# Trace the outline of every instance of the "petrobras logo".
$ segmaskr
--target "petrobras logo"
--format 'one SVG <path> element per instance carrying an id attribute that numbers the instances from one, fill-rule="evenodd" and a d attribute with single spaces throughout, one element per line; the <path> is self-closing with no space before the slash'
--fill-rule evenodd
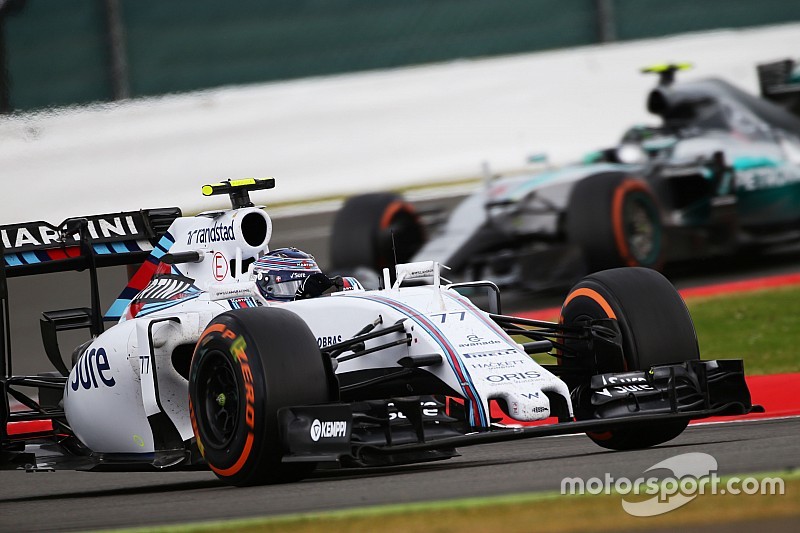
<path id="1" fill-rule="evenodd" d="M 316 442 L 323 438 L 336 438 L 345 437 L 347 432 L 347 421 L 320 421 L 319 419 L 315 419 L 312 424 L 310 430 L 310 436 L 312 441 Z"/>
<path id="2" fill-rule="evenodd" d="M 800 174 L 792 169 L 777 167 L 769 165 L 765 165 L 752 168 L 736 170 L 736 184 L 738 189 L 749 191 L 781 187 L 795 183 L 800 182 Z"/>
<path id="3" fill-rule="evenodd" d="M 319 348 L 324 348 L 342 342 L 342 335 L 334 335 L 330 336 L 324 336 L 316 338 Z"/>

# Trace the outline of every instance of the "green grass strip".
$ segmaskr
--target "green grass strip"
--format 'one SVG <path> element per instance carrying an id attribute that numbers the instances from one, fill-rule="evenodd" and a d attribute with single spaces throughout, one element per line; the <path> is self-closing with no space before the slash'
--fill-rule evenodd
<path id="1" fill-rule="evenodd" d="M 747 375 L 800 372 L 800 288 L 796 285 L 739 294 L 728 294 L 709 297 L 689 299 L 687 303 L 697 332 L 702 359 L 744 359 Z"/>
<path id="2" fill-rule="evenodd" d="M 705 297 L 692 297 L 686 301 L 695 326 L 702 359 L 744 359 L 746 375 L 772 374 L 800 372 L 800 286 L 787 286 L 742 293 L 721 294 Z M 545 354 L 537 354 L 532 357 L 541 364 L 553 364 L 553 358 Z M 514 337 L 519 342 L 527 342 L 524 337 Z"/>

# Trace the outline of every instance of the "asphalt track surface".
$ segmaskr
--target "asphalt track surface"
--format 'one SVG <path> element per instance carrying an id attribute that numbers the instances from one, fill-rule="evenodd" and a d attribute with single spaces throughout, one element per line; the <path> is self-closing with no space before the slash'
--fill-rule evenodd
<path id="1" fill-rule="evenodd" d="M 653 449 L 623 453 L 603 451 L 582 435 L 530 440 L 463 448 L 461 457 L 442 462 L 381 469 L 320 471 L 313 478 L 291 485 L 237 489 L 222 485 L 211 472 L 161 473 L 87 473 L 64 471 L 50 473 L 0 472 L 0 531 L 56 531 L 180 523 L 338 509 L 388 503 L 413 502 L 558 489 L 564 476 L 601 477 L 605 474 L 635 478 L 652 465 L 674 455 L 694 451 L 710 453 L 719 461 L 719 474 L 793 470 L 800 467 L 800 418 L 779 420 L 755 421 L 691 427 L 676 440 Z M 42 310 L 88 305 L 86 273 L 66 273 L 51 276 L 10 280 L 14 352 L 19 357 L 15 373 L 49 371 L 39 342 L 38 315 Z M 735 261 L 710 262 L 676 269 L 672 277 L 678 287 L 683 287 L 800 270 L 800 253 L 790 250 L 778 255 Z M 276 219 L 273 246 L 295 245 L 316 255 L 322 265 L 327 264 L 327 242 L 330 213 L 313 213 Z M 508 308 L 524 309 L 557 305 L 562 295 L 510 294 Z M 101 293 L 105 304 L 111 303 L 126 279 L 124 269 L 109 269 L 101 275 Z"/>
<path id="2" fill-rule="evenodd" d="M 616 478 L 624 476 L 634 480 L 655 463 L 682 453 L 699 452 L 710 453 L 719 463 L 718 475 L 791 470 L 800 467 L 800 418 L 718 424 L 691 427 L 671 443 L 642 451 L 612 452 L 601 449 L 583 435 L 527 440 L 463 448 L 461 457 L 441 462 L 379 469 L 320 471 L 312 478 L 295 484 L 238 489 L 224 486 L 209 472 L 175 473 L 80 473 L 76 472 L 28 473 L 17 471 L 0 473 L 0 529 L 7 531 L 50 531 L 168 524 L 339 509 L 369 505 L 427 501 L 539 491 L 559 491 L 564 476 L 604 477 L 607 472 Z"/>

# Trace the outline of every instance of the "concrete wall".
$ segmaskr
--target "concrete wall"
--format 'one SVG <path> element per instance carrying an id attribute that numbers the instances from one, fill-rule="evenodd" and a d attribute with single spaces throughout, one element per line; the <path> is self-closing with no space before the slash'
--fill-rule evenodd
<path id="1" fill-rule="evenodd" d="M 800 2 L 781 0 L 472 0 L 239 0 L 230 3 L 217 0 L 25 0 L 21 9 L 0 18 L 6 41 L 10 105 L 19 110 L 112 100 L 121 83 L 131 96 L 149 96 L 223 86 L 405 66 L 465 58 L 475 58 L 587 45 L 611 39 L 628 40 L 711 29 L 748 27 L 800 20 Z M 112 19 L 121 27 L 120 38 L 111 38 Z"/>

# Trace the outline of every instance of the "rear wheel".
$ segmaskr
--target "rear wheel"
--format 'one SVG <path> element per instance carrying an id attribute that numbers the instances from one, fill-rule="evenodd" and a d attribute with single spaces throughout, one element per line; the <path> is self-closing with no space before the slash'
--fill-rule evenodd
<path id="1" fill-rule="evenodd" d="M 578 350 L 578 358 L 570 362 L 565 359 L 563 364 L 580 365 L 590 374 L 639 370 L 647 370 L 654 365 L 676 363 L 699 359 L 699 351 L 693 323 L 683 300 L 668 280 L 658 272 L 643 268 L 620 268 L 600 272 L 587 276 L 570 291 L 562 308 L 561 322 L 566 325 L 578 325 L 592 319 L 612 318 L 617 321 L 622 337 L 622 361 L 598 364 L 591 352 Z M 686 421 L 668 422 L 587 434 L 597 445 L 616 450 L 643 448 L 662 443 L 677 437 L 686 427 Z M 591 406 L 578 394 L 575 417 L 586 419 L 593 417 Z M 566 345 L 580 346 L 568 341 Z"/>
<path id="2" fill-rule="evenodd" d="M 640 266 L 659 269 L 663 264 L 664 234 L 658 202 L 646 182 L 619 172 L 608 172 L 592 176 L 578 183 L 572 191 L 567 212 L 566 228 L 568 240 L 581 248 L 590 271 L 595 271 L 622 266 Z"/>
<path id="3" fill-rule="evenodd" d="M 191 365 L 189 383 L 191 420 L 198 446 L 208 464 L 218 477 L 231 485 L 244 486 L 279 482 L 302 478 L 313 470 L 314 464 L 283 464 L 277 417 L 278 409 L 286 406 L 324 403 L 332 399 L 331 375 L 319 350 L 315 338 L 303 320 L 297 315 L 285 309 L 259 307 L 232 311 L 219 315 L 206 328 L 197 344 Z"/>
<path id="4" fill-rule="evenodd" d="M 364 266 L 380 270 L 397 262 L 408 262 L 424 243 L 425 233 L 414 207 L 400 196 L 393 193 L 373 193 L 349 198 L 336 215 L 333 223 L 331 239 L 331 258 L 332 268 L 340 271 Z"/>

